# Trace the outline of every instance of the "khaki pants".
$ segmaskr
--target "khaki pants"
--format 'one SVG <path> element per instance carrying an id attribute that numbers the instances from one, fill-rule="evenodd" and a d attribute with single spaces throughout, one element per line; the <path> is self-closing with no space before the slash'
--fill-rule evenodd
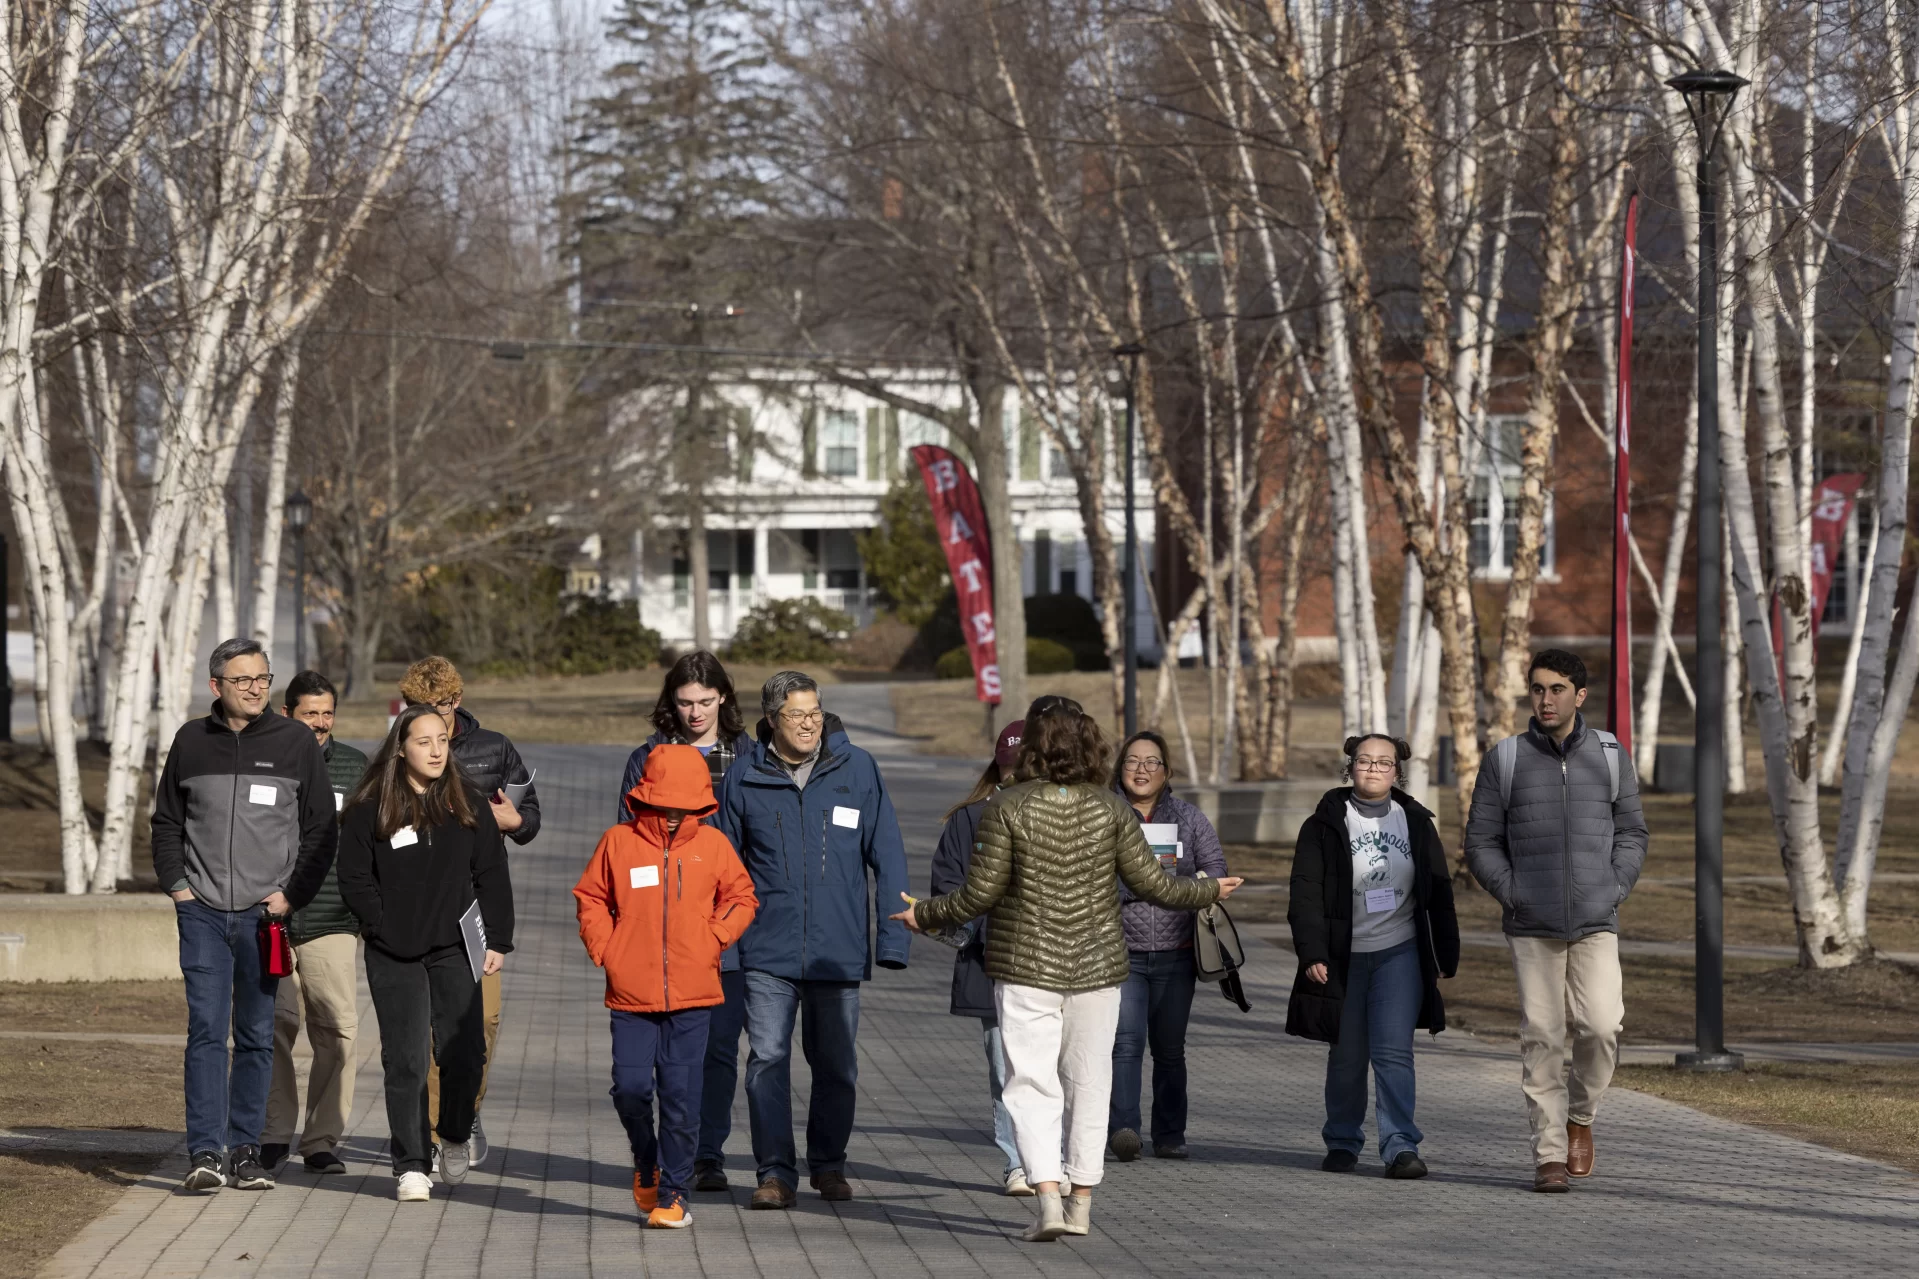
<path id="1" fill-rule="evenodd" d="M 294 972 L 278 982 L 274 1011 L 273 1064 L 263 1143 L 291 1145 L 297 1123 L 300 1136 L 298 1152 L 302 1157 L 332 1151 L 342 1139 L 353 1103 L 355 1066 L 353 1048 L 357 1033 L 357 962 L 359 938 L 350 934 L 329 934 L 293 946 Z M 303 1023 L 313 1053 L 303 1123 L 292 1052 Z"/>
<path id="2" fill-rule="evenodd" d="M 1531 937 L 1508 937 L 1514 960 L 1522 1017 L 1520 1032 L 1524 1088 L 1531 1125 L 1535 1165 L 1567 1161 L 1567 1122 L 1590 1125 L 1615 1069 L 1624 1009 L 1617 934 L 1601 931 L 1573 942 Z"/>
<path id="3" fill-rule="evenodd" d="M 486 1094 L 490 1068 L 500 1027 L 502 1006 L 501 975 L 497 973 L 481 977 L 483 1006 L 485 1051 L 486 1059 L 475 1107 L 476 1113 Z M 439 1142 L 437 1127 L 439 1111 L 439 1073 L 437 1063 L 430 1058 L 427 1078 L 429 1123 L 433 1127 L 435 1144 Z"/>

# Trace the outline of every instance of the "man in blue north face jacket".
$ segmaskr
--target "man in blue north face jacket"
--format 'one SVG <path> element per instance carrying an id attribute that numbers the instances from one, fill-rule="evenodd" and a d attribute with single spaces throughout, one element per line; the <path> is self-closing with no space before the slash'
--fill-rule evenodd
<path id="1" fill-rule="evenodd" d="M 775 674 L 762 689 L 763 736 L 724 778 L 714 823 L 734 844 L 753 879 L 761 908 L 737 948 L 746 983 L 747 1091 L 751 1134 L 759 1182 L 751 1206 L 761 1209 L 785 1209 L 793 1204 L 798 1177 L 790 1092 L 791 1039 L 796 1017 L 804 1014 L 803 1048 L 813 1075 L 807 1129 L 807 1156 L 812 1186 L 830 1201 L 852 1197 L 843 1171 L 854 1117 L 859 986 L 871 976 L 876 951 L 870 919 L 878 919 L 877 960 L 882 967 L 905 968 L 911 939 L 902 925 L 888 918 L 908 885 L 903 846 L 893 807 L 873 758 L 839 733 L 828 733 L 816 682 L 800 672 Z"/>

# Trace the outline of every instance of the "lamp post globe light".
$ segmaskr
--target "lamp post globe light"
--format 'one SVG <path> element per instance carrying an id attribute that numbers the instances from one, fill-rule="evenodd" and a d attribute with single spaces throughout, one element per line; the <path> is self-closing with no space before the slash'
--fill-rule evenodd
<path id="1" fill-rule="evenodd" d="M 1123 568 L 1123 727 L 1127 738 L 1138 731 L 1138 665 L 1136 579 L 1138 572 L 1138 534 L 1135 507 L 1136 466 L 1135 462 L 1136 408 L 1136 379 L 1139 359 L 1145 349 L 1138 343 L 1128 343 L 1114 348 L 1111 354 L 1125 364 L 1125 435 L 1122 460 L 1125 521 Z"/>
<path id="2" fill-rule="evenodd" d="M 294 614 L 295 631 L 294 646 L 294 667 L 296 672 L 306 669 L 305 533 L 311 521 L 312 503 L 302 490 L 297 489 L 285 502 L 285 517 L 287 525 L 294 535 L 295 551 Z"/>
<path id="3" fill-rule="evenodd" d="M 1699 206 L 1698 381 L 1698 442 L 1695 717 L 1695 842 L 1696 1050 L 1678 1055 L 1676 1065 L 1694 1071 L 1742 1070 L 1743 1058 L 1725 1048 L 1723 992 L 1723 869 L 1722 848 L 1725 770 L 1723 653 L 1722 648 L 1721 478 L 1718 415 L 1718 350 L 1719 292 L 1718 225 L 1713 165 L 1719 137 L 1737 92 L 1750 82 L 1729 71 L 1697 69 L 1667 80 L 1667 86 L 1683 95 L 1700 143 L 1696 179 Z"/>

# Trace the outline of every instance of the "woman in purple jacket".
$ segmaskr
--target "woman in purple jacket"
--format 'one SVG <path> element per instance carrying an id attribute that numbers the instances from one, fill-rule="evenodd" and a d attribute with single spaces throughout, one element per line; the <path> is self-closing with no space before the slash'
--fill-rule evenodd
<path id="1" fill-rule="evenodd" d="M 1159 1158 L 1186 1159 L 1187 1079 L 1185 1039 L 1195 988 L 1193 912 L 1167 910 L 1138 899 L 1121 885 L 1122 921 L 1131 962 L 1131 976 L 1124 986 L 1114 1052 L 1108 1147 L 1121 1162 L 1135 1160 L 1141 1151 L 1143 1057 L 1149 1044 L 1153 1055 L 1152 1152 Z M 1177 846 L 1161 851 L 1162 863 L 1181 877 L 1227 877 L 1227 866 L 1214 826 L 1196 806 L 1171 794 L 1167 746 L 1160 734 L 1144 730 L 1127 739 L 1120 752 L 1113 783 L 1143 822 L 1177 827 Z"/>

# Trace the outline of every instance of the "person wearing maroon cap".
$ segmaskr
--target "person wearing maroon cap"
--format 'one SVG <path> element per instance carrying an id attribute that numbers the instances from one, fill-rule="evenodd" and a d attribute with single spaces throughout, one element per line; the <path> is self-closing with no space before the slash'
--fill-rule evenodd
<path id="1" fill-rule="evenodd" d="M 1034 1192 L 1026 1181 L 1014 1137 L 1011 1119 L 1002 1099 L 1006 1069 L 994 999 L 993 982 L 984 969 L 986 917 L 981 916 L 966 924 L 957 938 L 961 946 L 955 959 L 950 1010 L 953 1015 L 979 1018 L 993 1100 L 995 1141 L 1006 1160 L 1002 1188 L 1008 1196 L 1031 1196 Z M 1002 728 L 994 753 L 971 792 L 946 814 L 945 824 L 932 861 L 931 894 L 936 897 L 953 891 L 965 883 L 981 814 L 996 790 L 1012 781 L 1023 737 L 1024 720 L 1015 720 Z"/>

